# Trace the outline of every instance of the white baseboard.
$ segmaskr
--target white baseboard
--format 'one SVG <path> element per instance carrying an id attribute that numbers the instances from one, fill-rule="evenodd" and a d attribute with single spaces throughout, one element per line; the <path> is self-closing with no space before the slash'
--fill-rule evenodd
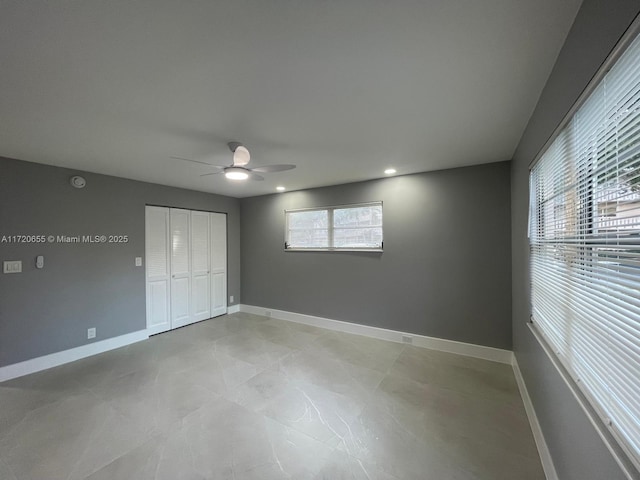
<path id="1" fill-rule="evenodd" d="M 135 343 L 149 338 L 147 331 L 146 329 L 135 332 L 62 351 L 2 367 L 0 367 L 0 382 L 30 374 L 94 355 Z"/>
<path id="2" fill-rule="evenodd" d="M 292 322 L 305 324 L 327 329 L 365 336 L 394 342 L 403 343 L 403 337 L 410 337 L 413 345 L 421 347 L 478 358 L 508 364 L 512 364 L 512 352 L 507 350 L 465 343 L 415 334 L 330 319 L 308 315 L 249 305 L 241 304 L 239 311 L 259 315 L 265 315 L 269 313 L 271 317 Z"/>
<path id="3" fill-rule="evenodd" d="M 240 304 L 235 304 L 237 305 L 228 306 L 227 309 L 227 314 L 231 314 L 240 312 Z"/>
<path id="4" fill-rule="evenodd" d="M 559 480 L 550 452 L 545 439 L 525 383 L 515 356 L 513 354 L 512 365 L 515 377 L 524 405 L 541 461 L 545 475 L 548 480 Z"/>

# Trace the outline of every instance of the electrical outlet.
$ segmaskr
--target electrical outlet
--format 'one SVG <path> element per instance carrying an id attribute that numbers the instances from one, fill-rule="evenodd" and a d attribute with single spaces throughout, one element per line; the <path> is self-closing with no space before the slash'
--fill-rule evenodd
<path id="1" fill-rule="evenodd" d="M 413 339 L 411 336 L 407 335 L 402 335 L 402 343 L 408 344 L 412 344 L 413 343 Z"/>
<path id="2" fill-rule="evenodd" d="M 234 297 L 232 294 L 230 297 L 230 303 L 233 303 L 234 301 Z"/>
<path id="3" fill-rule="evenodd" d="M 87 331 L 87 337 L 88 339 L 92 339 L 96 337 L 96 328 L 89 328 Z"/>

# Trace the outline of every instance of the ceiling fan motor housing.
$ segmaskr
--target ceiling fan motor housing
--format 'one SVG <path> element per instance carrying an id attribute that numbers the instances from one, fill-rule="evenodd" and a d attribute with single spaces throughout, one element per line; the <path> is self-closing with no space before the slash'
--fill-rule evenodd
<path id="1" fill-rule="evenodd" d="M 233 152 L 233 166 L 242 166 L 247 165 L 250 161 L 250 154 L 247 148 L 239 144 Z"/>

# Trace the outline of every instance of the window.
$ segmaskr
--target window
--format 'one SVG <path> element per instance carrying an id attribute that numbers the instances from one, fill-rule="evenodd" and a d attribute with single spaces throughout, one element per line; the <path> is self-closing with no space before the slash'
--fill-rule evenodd
<path id="1" fill-rule="evenodd" d="M 533 326 L 556 353 L 560 361 L 636 467 L 640 467 L 640 36 L 629 47 L 584 102 L 533 167 L 530 174 L 530 217 L 529 221 L 532 318 Z"/>
<path id="2" fill-rule="evenodd" d="M 285 250 L 327 250 L 331 251 L 340 250 L 381 251 L 383 246 L 382 207 L 382 202 L 332 207 L 327 207 L 285 211 L 286 235 Z"/>

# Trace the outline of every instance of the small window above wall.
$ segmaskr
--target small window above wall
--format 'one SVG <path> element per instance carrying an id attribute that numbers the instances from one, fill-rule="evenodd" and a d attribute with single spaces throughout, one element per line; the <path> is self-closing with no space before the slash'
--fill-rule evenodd
<path id="1" fill-rule="evenodd" d="M 285 210 L 285 250 L 290 251 L 368 251 L 381 252 L 383 248 L 383 224 L 382 201 L 359 204 L 291 210 Z"/>

